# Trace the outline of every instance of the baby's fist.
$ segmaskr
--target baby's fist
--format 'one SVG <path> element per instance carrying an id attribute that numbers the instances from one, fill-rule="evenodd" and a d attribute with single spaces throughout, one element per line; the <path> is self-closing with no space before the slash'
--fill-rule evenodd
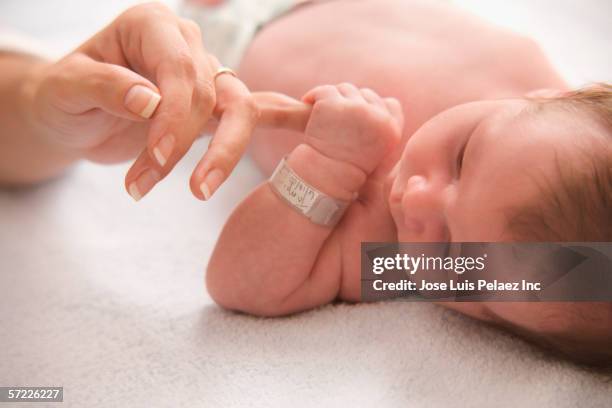
<path id="1" fill-rule="evenodd" d="M 370 89 L 358 89 L 353 84 L 344 83 L 337 86 L 328 85 L 316 87 L 303 97 L 303 102 L 314 105 L 305 133 L 305 143 L 329 158 L 355 165 L 367 174 L 371 174 L 388 151 L 399 142 L 403 128 L 403 117 L 401 105 L 395 98 L 382 98 Z"/>

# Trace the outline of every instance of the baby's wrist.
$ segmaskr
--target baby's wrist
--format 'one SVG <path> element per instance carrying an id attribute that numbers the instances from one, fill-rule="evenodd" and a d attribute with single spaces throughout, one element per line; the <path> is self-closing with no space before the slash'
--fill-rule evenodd
<path id="1" fill-rule="evenodd" d="M 287 163 L 300 178 L 313 187 L 325 194 L 333 198 L 344 201 L 352 201 L 367 179 L 367 174 L 356 166 L 348 163 L 330 158 L 322 154 L 307 144 L 300 144 L 291 152 L 287 158 Z"/>

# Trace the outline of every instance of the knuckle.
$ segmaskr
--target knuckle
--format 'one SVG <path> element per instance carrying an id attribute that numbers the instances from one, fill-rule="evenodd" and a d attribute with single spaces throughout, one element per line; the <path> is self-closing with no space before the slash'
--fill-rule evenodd
<path id="1" fill-rule="evenodd" d="M 219 166 L 223 166 L 227 170 L 232 167 L 234 162 L 239 158 L 240 154 L 240 149 L 238 145 L 232 144 L 223 143 L 219 143 L 213 146 L 214 159 Z"/>
<path id="2" fill-rule="evenodd" d="M 400 103 L 398 99 L 394 98 L 386 98 L 385 101 L 390 104 L 396 107 L 399 107 L 400 105 Z"/>
<path id="3" fill-rule="evenodd" d="M 315 89 L 315 91 L 320 92 L 332 92 L 336 90 L 337 90 L 337 86 L 331 85 L 322 85 Z"/>
<path id="4" fill-rule="evenodd" d="M 66 93 L 69 86 L 78 76 L 82 65 L 85 61 L 84 55 L 78 54 L 72 54 L 64 58 L 56 64 L 52 65 L 50 69 L 47 72 L 46 78 L 49 83 L 54 84 L 57 89 L 58 94 Z"/>
<path id="5" fill-rule="evenodd" d="M 360 102 L 352 102 L 347 108 L 351 114 L 357 116 L 366 118 L 373 121 L 376 117 L 376 112 L 368 104 Z"/>
<path id="6" fill-rule="evenodd" d="M 58 70 L 51 70 L 46 73 L 44 80 L 41 85 L 40 91 L 44 94 L 45 93 L 52 94 L 58 99 L 62 100 L 69 96 L 69 76 L 66 71 Z"/>
<path id="7" fill-rule="evenodd" d="M 168 15 L 172 13 L 168 6 L 160 2 L 154 1 L 149 2 L 134 6 L 133 8 L 138 11 L 146 14 L 159 15 Z"/>
<path id="8" fill-rule="evenodd" d="M 62 59 L 58 65 L 60 68 L 57 70 L 63 72 L 72 71 L 78 69 L 81 65 L 87 61 L 87 57 L 80 53 L 74 53 L 69 55 Z"/>
<path id="9" fill-rule="evenodd" d="M 248 115 L 251 120 L 256 120 L 260 117 L 260 112 L 257 104 L 254 98 L 250 94 L 240 98 L 237 102 L 237 105 L 243 114 Z"/>
<path id="10" fill-rule="evenodd" d="M 90 76 L 92 80 L 96 86 L 104 87 L 108 87 L 120 74 L 120 67 L 110 64 L 106 64 L 103 66 L 101 66 L 98 74 Z"/>
<path id="11" fill-rule="evenodd" d="M 182 75 L 190 81 L 195 81 L 197 74 L 197 70 L 196 65 L 190 53 L 186 51 L 177 51 L 177 52 L 173 59 L 172 64 Z"/>
<path id="12" fill-rule="evenodd" d="M 194 89 L 194 97 L 196 105 L 203 108 L 209 112 L 213 110 L 216 104 L 216 97 L 214 88 L 212 83 L 199 78 L 196 82 Z"/>
<path id="13" fill-rule="evenodd" d="M 150 19 L 157 19 L 171 14 L 170 9 L 165 5 L 159 2 L 149 2 L 134 6 L 128 9 L 121 15 L 120 20 L 126 20 L 132 22 L 142 22 L 146 21 Z"/>
<path id="14" fill-rule="evenodd" d="M 159 121 L 166 123 L 173 124 L 181 129 L 182 124 L 186 123 L 190 116 L 189 101 L 186 103 L 174 103 L 166 107 L 166 109 L 162 110 L 156 114 Z"/>
<path id="15" fill-rule="evenodd" d="M 96 91 L 104 88 L 106 84 L 107 87 L 110 82 L 111 76 L 106 69 L 103 69 L 94 75 L 89 75 L 84 79 L 84 83 L 85 83 L 88 89 Z"/>
<path id="16" fill-rule="evenodd" d="M 360 93 L 366 97 L 367 97 L 371 98 L 375 100 L 379 100 L 380 98 L 376 92 L 369 88 L 362 88 L 361 90 L 360 88 Z"/>
<path id="17" fill-rule="evenodd" d="M 192 20 L 183 18 L 182 20 L 181 18 L 181 24 L 183 29 L 192 35 L 196 37 L 201 37 L 201 29 L 199 25 Z"/>

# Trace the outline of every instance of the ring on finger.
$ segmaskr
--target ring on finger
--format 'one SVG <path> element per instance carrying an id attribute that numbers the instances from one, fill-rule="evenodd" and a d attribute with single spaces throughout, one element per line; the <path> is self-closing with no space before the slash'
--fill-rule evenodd
<path id="1" fill-rule="evenodd" d="M 228 74 L 232 76 L 237 78 L 237 74 L 231 69 L 227 67 L 220 67 L 217 71 L 214 76 L 214 80 L 215 80 L 220 76 L 226 74 Z"/>

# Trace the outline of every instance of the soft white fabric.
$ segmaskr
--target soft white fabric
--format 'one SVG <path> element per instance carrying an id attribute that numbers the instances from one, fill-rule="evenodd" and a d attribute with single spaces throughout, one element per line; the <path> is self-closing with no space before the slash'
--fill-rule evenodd
<path id="1" fill-rule="evenodd" d="M 402 302 L 364 305 L 333 305 L 284 319 L 261 319 L 224 312 L 213 304 L 203 288 L 203 269 L 226 217 L 247 191 L 262 179 L 248 158 L 210 203 L 193 200 L 186 185 L 192 168 L 206 144 L 202 140 L 164 183 L 140 203 L 133 203 L 121 185 L 126 165 L 110 167 L 82 164 L 60 179 L 35 188 L 0 192 L 0 386 L 21 385 L 64 386 L 65 407 L 271 407 L 300 406 L 455 407 L 611 407 L 612 383 L 605 378 L 543 354 L 523 341 L 433 305 Z M 58 30 L 74 27 L 61 12 L 50 31 L 57 36 L 50 42 L 64 50 L 95 30 L 127 4 L 121 0 L 78 2 L 83 14 L 92 17 L 87 29 L 60 35 Z M 575 72 L 574 81 L 603 72 L 612 72 L 612 64 L 601 63 L 586 71 L 578 64 L 563 68 Z M 0 20 L 17 13 L 26 4 L 18 0 L 0 1 Z M 580 28 L 578 15 L 570 31 L 591 34 L 588 24 Z M 557 44 L 564 39 L 554 35 L 540 37 L 544 44 Z M 65 0 L 38 3 L 43 7 L 73 4 Z M 607 51 L 594 46 L 588 55 Z M 564 7 L 557 7 L 554 15 L 561 15 Z M 526 10 L 534 2 L 521 2 Z M 44 25 L 49 13 L 39 17 Z M 596 7 L 609 7 L 606 0 Z"/>
<path id="2" fill-rule="evenodd" d="M 182 164 L 166 183 L 136 205 L 122 188 L 121 179 L 126 166 L 107 168 L 85 163 L 61 179 L 37 188 L 0 193 L 0 385 L 63 385 L 67 406 L 108 407 L 147 407 L 190 406 L 225 407 L 260 406 L 343 406 L 352 401 L 356 406 L 411 407 L 488 406 L 608 407 L 612 397 L 612 382 L 546 356 L 515 338 L 430 304 L 404 303 L 329 306 L 286 319 L 260 319 L 226 312 L 213 305 L 203 286 L 203 268 L 226 216 L 247 190 L 255 186 L 261 177 L 248 159 L 212 201 L 204 204 L 191 198 L 187 185 L 190 166 Z M 205 145 L 201 141 L 184 163 L 193 164 Z"/>
<path id="3" fill-rule="evenodd" d="M 222 5 L 212 7 L 203 5 L 193 1 L 187 1 L 182 4 L 181 14 L 195 21 L 200 25 L 203 39 L 208 51 L 215 55 L 223 65 L 234 69 L 238 67 L 241 60 L 256 33 L 267 23 L 290 10 L 298 4 L 298 0 L 226 0 Z"/>

